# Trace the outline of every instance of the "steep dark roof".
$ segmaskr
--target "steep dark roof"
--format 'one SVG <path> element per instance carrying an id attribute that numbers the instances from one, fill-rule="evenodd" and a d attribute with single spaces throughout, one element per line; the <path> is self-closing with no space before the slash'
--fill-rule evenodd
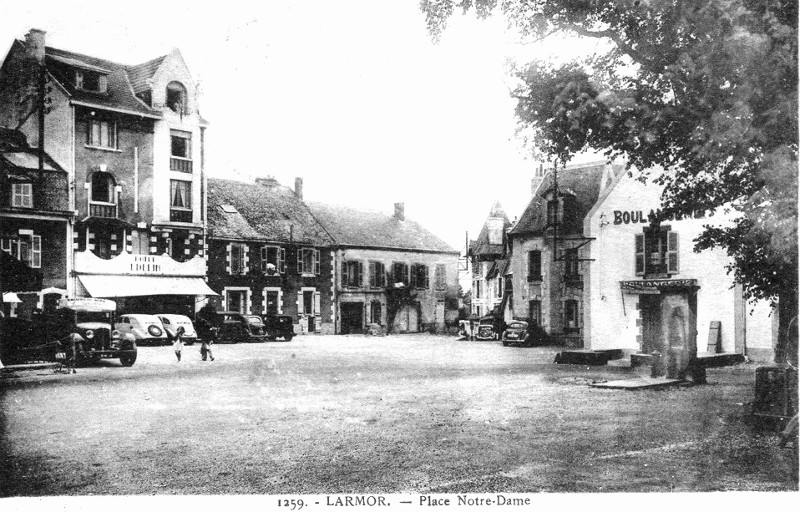
<path id="1" fill-rule="evenodd" d="M 293 242 L 321 246 L 330 246 L 334 242 L 314 217 L 306 206 L 291 189 L 281 186 L 267 188 L 261 185 L 222 179 L 208 179 L 208 224 L 210 237 L 244 240 L 263 240 L 279 242 Z M 220 207 L 224 205 L 232 205 L 239 213 L 227 213 Z"/>
<path id="2" fill-rule="evenodd" d="M 74 99 L 102 107 L 121 109 L 152 116 L 161 116 L 160 112 L 150 108 L 137 99 L 134 93 L 133 84 L 129 77 L 129 70 L 133 70 L 138 84 L 151 77 L 157 67 L 153 68 L 154 63 L 163 61 L 163 57 L 148 62 L 138 66 L 127 66 L 107 60 L 47 46 L 45 50 L 45 55 L 49 65 L 49 70 L 69 92 Z M 81 90 L 74 87 L 71 77 L 65 70 L 76 68 L 94 70 L 100 72 L 107 72 L 107 93 L 100 93 Z M 18 41 L 24 46 L 24 42 Z"/>
<path id="3" fill-rule="evenodd" d="M 599 196 L 603 174 L 606 167 L 605 162 L 564 169 L 558 173 L 558 181 L 559 191 L 563 194 L 573 196 L 575 200 L 572 219 L 565 219 L 565 224 L 569 224 L 573 230 L 581 231 L 583 219 L 595 204 Z M 548 173 L 544 178 L 538 194 L 534 195 L 517 223 L 510 232 L 511 236 L 527 234 L 538 235 L 543 233 L 546 227 L 547 203 L 543 196 L 553 187 L 553 173 Z"/>
<path id="4" fill-rule="evenodd" d="M 4 163 L 7 168 L 22 171 L 33 171 L 38 170 L 39 160 L 39 153 L 38 149 L 30 147 L 24 134 L 16 130 L 4 128 L 0 128 L 0 163 Z M 49 156 L 46 152 L 44 155 L 44 170 L 65 172 L 63 168 Z"/>
<path id="5" fill-rule="evenodd" d="M 149 89 L 147 82 L 155 73 L 162 63 L 166 56 L 162 56 L 141 64 L 132 66 L 127 66 L 126 68 L 130 82 L 135 93 L 139 93 L 148 89 Z"/>
<path id="6" fill-rule="evenodd" d="M 408 219 L 402 221 L 381 212 L 358 210 L 348 207 L 312 202 L 307 203 L 316 217 L 325 227 L 339 245 L 362 247 L 371 247 L 387 249 L 399 249 L 436 252 L 458 252 L 416 222 Z"/>
<path id="7" fill-rule="evenodd" d="M 505 231 L 509 228 L 511 224 L 506 214 L 498 200 L 493 205 L 489 215 L 480 232 L 476 240 L 470 244 L 470 255 L 502 256 L 505 252 L 504 248 L 504 244 L 489 244 L 489 230 L 488 223 L 490 218 L 502 218 L 503 222 L 503 237 L 505 240 Z"/>

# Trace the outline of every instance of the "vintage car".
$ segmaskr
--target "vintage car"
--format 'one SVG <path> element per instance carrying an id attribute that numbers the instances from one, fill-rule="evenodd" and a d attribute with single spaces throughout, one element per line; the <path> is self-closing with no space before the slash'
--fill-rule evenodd
<path id="1" fill-rule="evenodd" d="M 294 336 L 294 323 L 290 315 L 264 315 L 264 324 L 267 330 L 267 339 L 274 341 L 279 338 L 282 338 L 286 341 L 291 341 Z"/>
<path id="2" fill-rule="evenodd" d="M 126 314 L 120 316 L 117 325 L 117 329 L 123 334 L 132 334 L 138 345 L 165 345 L 170 343 L 170 342 L 160 319 L 156 315 L 138 314 Z"/>
<path id="3" fill-rule="evenodd" d="M 19 362 L 38 360 L 67 361 L 73 364 L 83 364 L 104 359 L 119 359 L 122 366 L 133 366 L 137 357 L 137 349 L 135 341 L 114 329 L 114 313 L 116 309 L 116 303 L 110 300 L 95 298 L 60 299 L 55 312 L 44 314 L 38 314 L 30 321 L 16 319 L 12 322 L 3 321 L 4 360 Z"/>
<path id="4" fill-rule="evenodd" d="M 266 327 L 261 317 L 257 315 L 244 314 L 236 312 L 228 312 L 225 311 L 217 313 L 217 320 L 219 329 L 217 338 L 220 343 L 255 342 L 267 341 L 268 337 Z"/>
<path id="5" fill-rule="evenodd" d="M 528 322 L 515 320 L 508 323 L 507 327 L 502 335 L 502 342 L 503 346 L 515 345 L 532 346 L 532 341 L 528 326 Z"/>
<path id="6" fill-rule="evenodd" d="M 161 322 L 168 339 L 171 343 L 175 336 L 179 326 L 184 328 L 183 341 L 186 345 L 192 345 L 198 338 L 198 334 L 192 322 L 187 316 L 174 314 L 160 314 L 156 316 Z"/>
<path id="7" fill-rule="evenodd" d="M 294 332 L 293 319 L 291 315 L 264 315 L 264 321 L 268 339 L 272 341 L 276 340 L 278 338 L 283 338 L 286 342 L 291 341 L 295 334 Z"/>
<path id="8" fill-rule="evenodd" d="M 475 340 L 495 340 L 499 339 L 502 328 L 502 319 L 497 318 L 490 316 L 488 316 L 480 319 L 475 336 Z"/>

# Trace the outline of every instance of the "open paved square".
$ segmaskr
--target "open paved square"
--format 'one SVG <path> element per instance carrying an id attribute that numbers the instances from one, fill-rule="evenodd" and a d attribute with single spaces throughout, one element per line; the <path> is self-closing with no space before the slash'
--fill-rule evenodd
<path id="1" fill-rule="evenodd" d="M 551 364 L 557 348 L 503 348 L 499 342 L 476 342 L 431 335 L 378 336 L 301 336 L 290 342 L 214 346 L 216 362 L 201 362 L 198 345 L 184 347 L 183 361 L 178 364 L 170 347 L 143 347 L 133 368 L 122 368 L 114 361 L 66 375 L 46 370 L 23 372 L 0 380 L 2 496 L 118 494 L 206 494 L 551 492 L 767 490 L 796 490 L 790 449 L 779 449 L 776 436 L 754 436 L 745 421 L 746 403 L 752 399 L 754 364 L 709 370 L 709 385 L 636 392 L 590 388 L 591 381 L 625 378 L 631 370 L 609 367 L 588 367 Z"/>

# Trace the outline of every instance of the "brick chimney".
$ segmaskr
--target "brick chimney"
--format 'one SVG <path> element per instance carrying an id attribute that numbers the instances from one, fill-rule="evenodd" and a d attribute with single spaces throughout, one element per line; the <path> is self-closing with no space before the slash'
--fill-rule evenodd
<path id="1" fill-rule="evenodd" d="M 25 41 L 30 55 L 40 63 L 44 62 L 45 52 L 45 39 L 46 31 L 39 29 L 32 29 L 25 35 Z"/>
<path id="2" fill-rule="evenodd" d="M 303 198 L 303 178 L 301 177 L 296 177 L 295 180 L 295 194 L 302 202 Z"/>
<path id="3" fill-rule="evenodd" d="M 394 217 L 398 220 L 403 221 L 405 220 L 404 209 L 404 205 L 403 201 L 398 203 L 394 203 Z"/>
<path id="4" fill-rule="evenodd" d="M 538 163 L 538 168 L 536 165 L 534 168 L 534 175 L 531 181 L 531 195 L 534 195 L 541 184 L 544 178 L 545 173 L 543 163 Z"/>

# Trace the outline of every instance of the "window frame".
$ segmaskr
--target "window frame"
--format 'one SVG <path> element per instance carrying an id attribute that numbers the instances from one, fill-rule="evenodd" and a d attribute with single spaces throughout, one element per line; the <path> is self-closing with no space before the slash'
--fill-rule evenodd
<path id="1" fill-rule="evenodd" d="M 170 209 L 173 210 L 192 211 L 192 186 L 193 182 L 184 180 L 170 179 Z M 183 201 L 189 205 L 187 206 L 180 206 L 175 204 L 175 194 L 178 186 L 185 187 L 186 196 Z"/>
<path id="2" fill-rule="evenodd" d="M 529 251 L 528 252 L 528 258 L 527 262 L 528 266 L 527 278 L 528 282 L 543 282 L 542 269 L 542 251 L 538 249 L 534 249 Z M 533 273 L 535 269 L 537 273 Z"/>
<path id="3" fill-rule="evenodd" d="M 410 267 L 410 276 L 409 287 L 416 289 L 430 289 L 429 270 L 428 265 L 421 263 L 413 263 Z"/>
<path id="4" fill-rule="evenodd" d="M 297 250 L 297 273 L 303 275 L 309 276 L 320 275 L 320 250 L 318 249 L 306 247 L 302 247 Z M 310 260 L 307 262 L 305 261 L 307 253 L 311 253 Z M 306 263 L 310 264 L 311 269 L 306 268 Z"/>
<path id="5" fill-rule="evenodd" d="M 635 233 L 634 242 L 634 267 L 635 275 L 649 278 L 669 277 L 680 273 L 679 236 L 678 231 L 673 231 L 669 225 L 644 228 L 641 233 Z M 657 253 L 649 249 L 655 242 L 657 246 Z M 654 255 L 658 255 L 658 263 L 654 263 Z"/>
<path id="6" fill-rule="evenodd" d="M 192 132 L 181 130 L 170 129 L 170 154 L 171 158 L 174 158 L 191 161 L 192 159 Z M 175 140 L 180 140 L 184 141 L 184 154 L 175 154 Z"/>
<path id="7" fill-rule="evenodd" d="M 247 244 L 239 242 L 231 242 L 228 247 L 229 275 L 245 275 L 248 270 L 248 264 L 246 256 L 247 254 Z"/>
<path id="8" fill-rule="evenodd" d="M 392 262 L 392 285 L 396 285 L 397 283 L 401 283 L 407 287 L 410 285 L 410 280 L 409 271 L 410 267 L 407 262 L 397 261 Z M 397 278 L 399 273 L 397 269 L 402 269 L 405 278 L 398 280 Z"/>
<path id="9" fill-rule="evenodd" d="M 267 265 L 272 262 L 270 261 L 269 254 L 271 250 L 275 250 L 275 260 L 274 264 L 276 269 L 276 274 L 285 274 L 286 251 L 284 247 L 273 245 L 265 245 L 260 247 L 260 266 L 261 272 L 267 274 Z"/>
<path id="10" fill-rule="evenodd" d="M 345 288 L 361 288 L 363 285 L 363 262 L 358 260 L 346 260 L 342 262 L 342 283 Z"/>
<path id="11" fill-rule="evenodd" d="M 580 331 L 580 327 L 579 301 L 574 299 L 568 299 L 564 301 L 564 313 L 563 332 L 568 333 L 576 333 Z M 571 320 L 569 316 L 574 316 L 573 320 L 573 326 L 569 325 Z"/>
<path id="12" fill-rule="evenodd" d="M 33 186 L 32 182 L 12 182 L 11 191 L 12 195 L 11 200 L 11 206 L 17 208 L 33 208 Z M 16 204 L 18 199 L 19 199 L 20 204 Z"/>
<path id="13" fill-rule="evenodd" d="M 447 269 L 445 264 L 436 264 L 435 269 L 435 279 L 434 277 L 435 285 L 435 289 L 439 291 L 443 291 L 447 289 Z"/>
<path id="14" fill-rule="evenodd" d="M 31 268 L 41 268 L 41 254 L 42 250 L 41 235 L 31 234 L 29 235 L 22 235 L 14 237 L 8 237 L 0 238 L 0 249 L 16 259 L 22 262 Z M 22 259 L 23 253 L 23 247 L 25 247 L 26 258 Z"/>
<path id="15" fill-rule="evenodd" d="M 118 150 L 118 128 L 116 120 L 102 119 L 93 119 L 87 119 L 87 134 L 86 145 L 90 147 L 111 150 Z M 107 126 L 106 131 L 106 142 L 103 141 L 103 126 Z M 94 131 L 97 126 L 97 132 Z"/>
<path id="16" fill-rule="evenodd" d="M 384 262 L 373 260 L 369 262 L 369 284 L 370 288 L 385 288 L 387 285 L 387 277 Z"/>

